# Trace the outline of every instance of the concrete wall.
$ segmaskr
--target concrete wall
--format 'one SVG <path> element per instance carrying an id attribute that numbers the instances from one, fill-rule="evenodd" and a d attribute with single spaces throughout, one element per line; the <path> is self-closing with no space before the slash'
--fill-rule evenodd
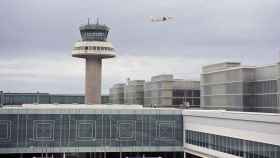
<path id="1" fill-rule="evenodd" d="M 160 75 L 156 76 L 153 76 L 151 81 L 150 82 L 146 82 L 144 86 L 144 106 L 149 107 L 155 106 L 158 107 L 170 107 L 172 106 L 172 102 L 173 82 L 173 76 L 171 75 Z"/>
<path id="2" fill-rule="evenodd" d="M 201 97 L 202 103 L 201 107 L 206 108 L 215 109 L 220 108 L 239 109 L 243 109 L 243 76 L 242 69 L 240 68 L 236 68 L 232 69 L 201 74 Z"/>
<path id="3" fill-rule="evenodd" d="M 116 84 L 111 88 L 110 89 L 110 100 L 112 104 L 124 104 L 124 90 L 125 84 Z"/>
<path id="4" fill-rule="evenodd" d="M 278 66 L 276 63 L 275 65 L 271 65 L 267 66 L 259 67 L 256 68 L 256 73 L 255 78 L 257 81 L 270 80 L 276 80 L 277 78 L 278 70 Z"/>
<path id="5" fill-rule="evenodd" d="M 144 105 L 144 85 L 145 81 L 143 80 L 131 80 L 129 81 L 128 82 L 126 86 L 125 84 L 124 91 L 124 104 L 135 104 Z"/>
<path id="6" fill-rule="evenodd" d="M 203 73 L 207 73 L 215 71 L 217 71 L 230 68 L 236 67 L 240 66 L 241 63 L 237 62 L 223 62 L 225 63 L 220 63 L 208 65 L 202 67 L 202 71 Z"/>

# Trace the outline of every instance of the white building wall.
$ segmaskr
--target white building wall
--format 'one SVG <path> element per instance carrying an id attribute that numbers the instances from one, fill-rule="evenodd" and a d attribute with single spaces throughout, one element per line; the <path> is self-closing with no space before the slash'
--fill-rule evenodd
<path id="1" fill-rule="evenodd" d="M 280 114 L 256 113 L 236 112 L 232 112 L 221 110 L 186 110 L 183 112 L 184 118 L 184 130 L 189 130 L 218 135 L 258 142 L 263 143 L 271 144 L 280 146 Z M 237 157 L 232 155 L 209 149 L 188 144 L 184 141 L 184 147 L 185 151 L 190 151 L 223 158 L 226 157 Z"/>
<path id="2" fill-rule="evenodd" d="M 261 67 L 257 67 L 256 70 L 256 78 L 257 82 L 259 80 L 263 81 L 264 80 L 275 80 L 277 79 L 278 71 L 278 65 L 276 64 L 277 65 L 272 65 Z"/>

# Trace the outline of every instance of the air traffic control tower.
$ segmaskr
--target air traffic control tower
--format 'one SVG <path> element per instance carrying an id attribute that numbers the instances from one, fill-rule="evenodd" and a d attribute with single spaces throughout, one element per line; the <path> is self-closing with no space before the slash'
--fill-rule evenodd
<path id="1" fill-rule="evenodd" d="M 75 43 L 74 47 L 72 51 L 72 57 L 85 58 L 86 62 L 85 83 L 85 104 L 101 104 L 101 87 L 102 67 L 102 59 L 107 58 L 111 58 L 115 57 L 115 52 L 113 47 L 111 43 L 107 41 L 107 37 L 109 32 L 109 28 L 105 25 L 101 25 L 97 20 L 97 24 L 91 24 L 88 20 L 88 24 L 80 26 L 80 32 L 82 40 Z"/>

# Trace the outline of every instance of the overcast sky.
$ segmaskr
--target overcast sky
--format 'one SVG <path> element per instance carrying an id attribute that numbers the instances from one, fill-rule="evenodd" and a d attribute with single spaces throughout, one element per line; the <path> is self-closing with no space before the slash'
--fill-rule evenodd
<path id="1" fill-rule="evenodd" d="M 275 0 L 97 0 L 0 0 L 0 90 L 12 92 L 33 92 L 37 91 L 55 93 L 83 93 L 84 85 L 84 60 L 71 57 L 71 50 L 74 43 L 80 39 L 78 27 L 86 22 L 89 16 L 93 23 L 98 16 L 101 23 L 108 25 L 111 29 L 109 39 L 115 47 L 118 57 L 104 60 L 102 91 L 105 95 L 114 83 L 125 82 L 126 78 L 148 80 L 151 76 L 163 73 L 172 73 L 176 78 L 199 79 L 201 66 L 213 63 L 227 61 L 239 61 L 247 65 L 255 65 L 272 64 L 279 61 L 280 43 L 280 0 Z M 151 16 L 172 16 L 176 19 L 165 23 L 151 23 L 147 18 Z"/>

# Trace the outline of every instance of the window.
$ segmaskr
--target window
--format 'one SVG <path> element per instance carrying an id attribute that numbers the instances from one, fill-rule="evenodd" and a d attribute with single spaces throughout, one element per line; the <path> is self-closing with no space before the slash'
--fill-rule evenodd
<path id="1" fill-rule="evenodd" d="M 194 103 L 193 104 L 193 99 L 187 98 L 186 101 L 189 105 L 193 105 Z"/>
<path id="2" fill-rule="evenodd" d="M 196 131 L 187 130 L 185 131 L 186 137 L 186 143 L 215 150 L 226 153 L 242 157 L 253 158 L 261 158 L 265 157 L 270 158 L 279 158 L 280 156 L 280 146 L 269 144 L 251 141 L 243 140 L 241 139 L 224 136 L 215 135 Z"/>
<path id="3" fill-rule="evenodd" d="M 193 105 L 200 105 L 200 99 L 198 98 L 194 99 L 193 100 Z"/>
<path id="4" fill-rule="evenodd" d="M 173 97 L 184 97 L 184 90 L 173 90 Z"/>
<path id="5" fill-rule="evenodd" d="M 175 105 L 182 105 L 183 103 L 183 99 L 178 98 L 180 99 L 174 98 L 176 99 L 172 99 L 172 104 Z"/>
<path id="6" fill-rule="evenodd" d="M 189 97 L 193 97 L 193 91 L 191 90 L 186 90 L 186 92 L 185 92 L 188 98 Z"/>
<path id="7" fill-rule="evenodd" d="M 193 97 L 200 97 L 200 90 L 194 90 L 193 93 Z"/>

